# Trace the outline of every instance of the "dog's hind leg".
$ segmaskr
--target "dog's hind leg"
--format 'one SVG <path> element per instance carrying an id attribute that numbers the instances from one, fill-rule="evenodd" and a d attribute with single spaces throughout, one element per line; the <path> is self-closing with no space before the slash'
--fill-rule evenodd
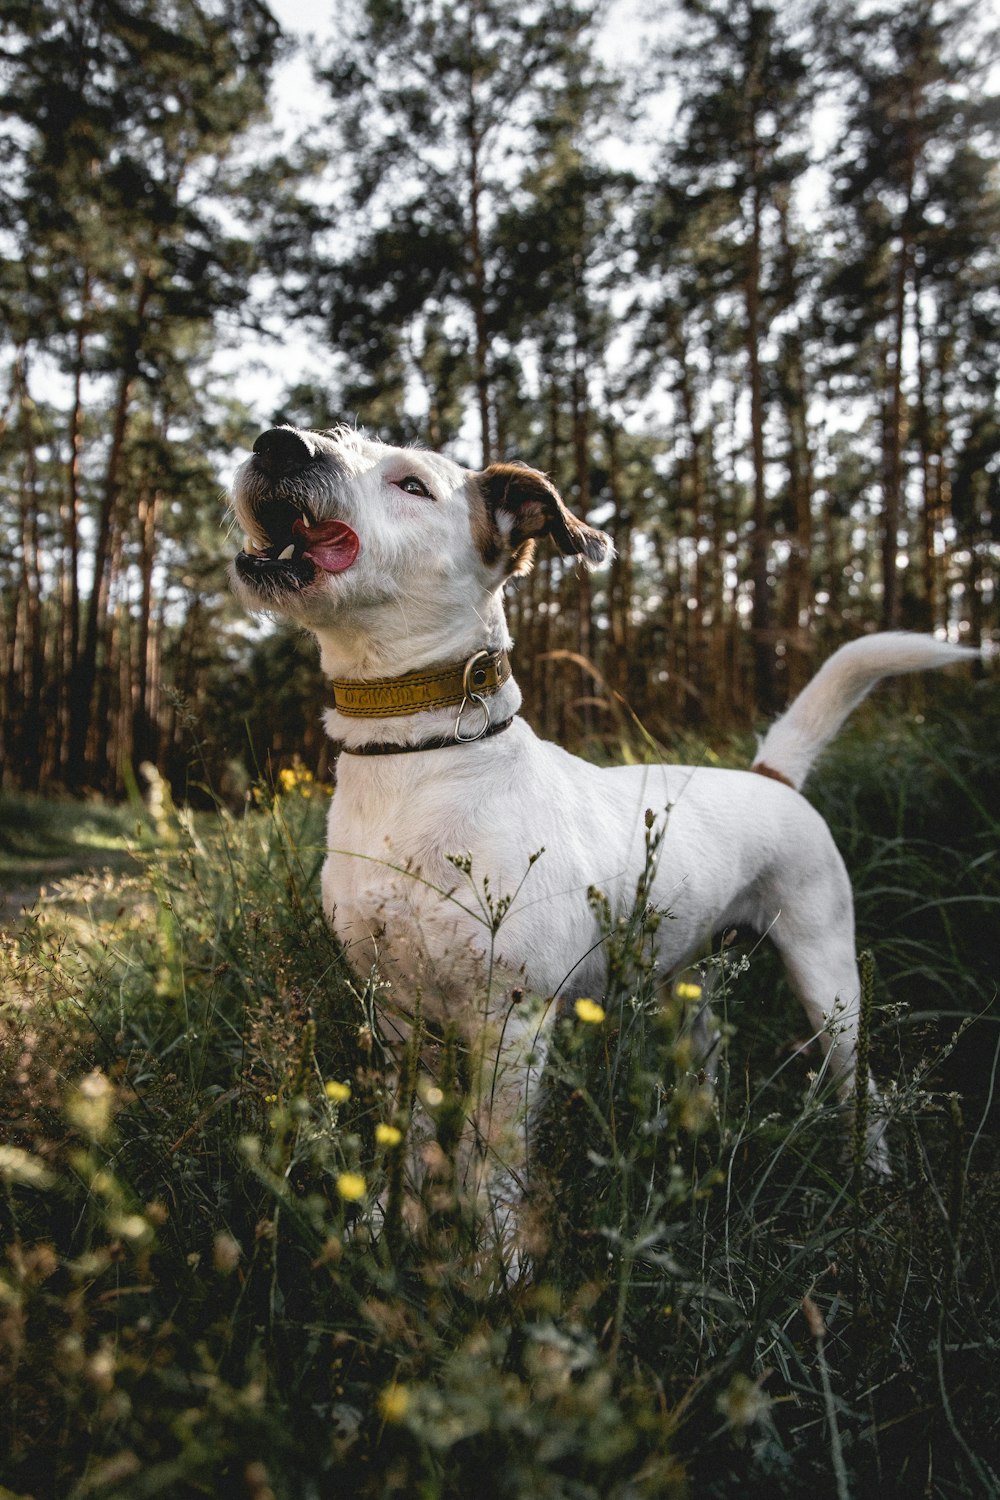
<path id="1" fill-rule="evenodd" d="M 861 1021 L 861 981 L 856 960 L 853 921 L 846 927 L 837 925 L 821 933 L 791 933 L 782 918 L 777 920 L 771 933 L 783 961 L 789 981 L 822 1044 L 837 1091 L 847 1109 L 855 1110 L 858 1087 L 858 1044 Z M 889 1153 L 885 1138 L 886 1122 L 880 1110 L 880 1094 L 870 1073 L 867 1080 L 867 1141 L 865 1145 L 865 1167 L 878 1176 L 889 1176 Z"/>
<path id="2" fill-rule="evenodd" d="M 789 981 L 826 1053 L 829 1070 L 843 1104 L 851 1110 L 856 1102 L 856 1083 L 862 985 L 856 958 L 852 897 L 847 875 L 830 839 L 830 850 L 836 857 L 822 873 L 814 871 L 813 881 L 785 904 L 769 931 L 781 955 Z M 865 1166 L 876 1175 L 889 1176 L 890 1166 L 879 1094 L 870 1072 L 866 1080 L 867 1106 Z"/>

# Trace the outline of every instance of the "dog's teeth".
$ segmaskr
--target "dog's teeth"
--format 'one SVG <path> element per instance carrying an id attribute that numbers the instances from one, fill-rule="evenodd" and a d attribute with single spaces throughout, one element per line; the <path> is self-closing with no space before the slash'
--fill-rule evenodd
<path id="1" fill-rule="evenodd" d="M 309 519 L 304 513 L 301 518 L 303 527 L 306 529 L 310 529 L 311 523 Z"/>
<path id="2" fill-rule="evenodd" d="M 278 554 L 277 560 L 282 561 L 289 560 L 293 558 L 295 551 L 294 544 L 290 544 Z"/>

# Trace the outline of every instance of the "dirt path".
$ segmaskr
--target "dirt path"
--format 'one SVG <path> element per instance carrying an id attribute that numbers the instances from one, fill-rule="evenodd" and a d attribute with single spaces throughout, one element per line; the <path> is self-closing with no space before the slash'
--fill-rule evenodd
<path id="1" fill-rule="evenodd" d="M 38 899 L 41 887 L 37 886 L 16 887 L 9 889 L 0 889 L 0 927 L 12 927 L 22 920 L 26 909 L 30 910 Z"/>
<path id="2" fill-rule="evenodd" d="M 0 926 L 8 931 L 23 924 L 25 912 L 37 907 L 42 890 L 54 894 L 55 904 L 64 905 L 58 886 L 77 877 L 97 876 L 106 868 L 134 874 L 136 868 L 127 851 L 135 832 L 135 816 L 126 809 L 91 801 L 47 798 L 12 792 L 0 792 Z M 74 897 L 68 892 L 66 900 L 71 905 Z"/>
<path id="3" fill-rule="evenodd" d="M 22 925 L 32 910 L 82 914 L 91 907 L 91 897 L 98 907 L 117 904 L 114 891 L 103 890 L 102 882 L 134 877 L 142 868 L 122 850 L 94 849 L 94 860 L 88 860 L 85 853 L 32 861 L 29 867 L 19 871 L 10 869 L 0 872 L 0 930 L 10 931 Z M 69 882 L 69 890 L 60 890 L 61 882 Z M 96 888 L 87 891 L 87 882 Z"/>
<path id="4" fill-rule="evenodd" d="M 43 890 L 51 891 L 54 884 L 66 878 L 86 872 L 78 856 L 73 858 L 58 857 L 42 861 L 36 861 L 33 868 L 20 872 L 9 872 L 0 884 L 0 927 L 10 928 L 24 920 L 25 912 L 30 911 L 36 906 Z M 93 874 L 101 867 L 95 864 Z"/>

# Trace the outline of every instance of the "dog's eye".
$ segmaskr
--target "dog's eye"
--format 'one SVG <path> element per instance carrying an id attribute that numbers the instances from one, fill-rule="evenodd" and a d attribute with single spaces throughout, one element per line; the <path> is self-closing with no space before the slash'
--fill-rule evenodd
<path id="1" fill-rule="evenodd" d="M 407 493 L 430 499 L 433 498 L 427 487 L 421 479 L 414 475 L 409 475 L 395 482 L 396 486 Z"/>

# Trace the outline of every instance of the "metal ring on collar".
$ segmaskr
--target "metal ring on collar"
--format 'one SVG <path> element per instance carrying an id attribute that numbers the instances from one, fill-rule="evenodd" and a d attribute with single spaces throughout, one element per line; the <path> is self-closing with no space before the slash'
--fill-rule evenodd
<path id="1" fill-rule="evenodd" d="M 482 686 L 485 682 L 485 672 L 481 671 L 477 683 L 475 669 L 477 663 L 482 659 L 490 660 L 490 652 L 484 649 L 477 652 L 469 658 L 465 665 L 463 675 L 463 696 L 455 721 L 455 737 L 458 742 L 467 743 L 480 739 L 487 733 L 491 722 L 489 707 L 484 697 L 475 691 L 473 685 Z M 466 709 L 470 704 L 474 704 L 481 710 L 483 717 L 482 723 L 473 734 L 462 733 L 462 719 Z"/>

